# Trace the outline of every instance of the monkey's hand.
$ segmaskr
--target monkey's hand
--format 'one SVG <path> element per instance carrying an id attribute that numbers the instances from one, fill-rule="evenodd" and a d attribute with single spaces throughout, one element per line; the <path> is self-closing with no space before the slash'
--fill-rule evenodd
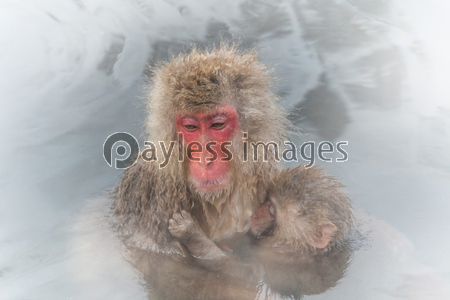
<path id="1" fill-rule="evenodd" d="M 182 244 L 187 247 L 192 256 L 196 258 L 198 263 L 205 268 L 216 273 L 221 273 L 229 275 L 234 278 L 243 274 L 253 274 L 253 267 L 244 266 L 241 262 L 236 262 L 229 256 L 222 251 L 204 232 L 195 218 L 194 218 L 186 211 L 182 211 L 181 213 L 177 213 L 170 219 L 168 228 L 170 233 Z"/>
<path id="2" fill-rule="evenodd" d="M 177 213 L 173 215 L 172 219 L 170 219 L 168 228 L 170 233 L 189 249 L 189 250 L 194 257 L 205 259 L 218 259 L 223 257 L 224 255 L 220 249 L 204 232 L 196 220 L 188 212 L 183 210 L 181 214 Z"/>
<path id="3" fill-rule="evenodd" d="M 176 238 L 183 242 L 184 242 L 188 239 L 193 235 L 204 235 L 204 234 L 197 221 L 192 218 L 191 214 L 184 210 L 180 213 L 175 213 L 170 221 L 169 219 L 169 224 L 168 228 L 170 233 Z"/>

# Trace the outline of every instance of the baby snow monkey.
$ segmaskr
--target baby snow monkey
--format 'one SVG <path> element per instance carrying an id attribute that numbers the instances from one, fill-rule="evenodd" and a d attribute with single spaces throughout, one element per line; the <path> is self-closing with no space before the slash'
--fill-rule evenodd
<path id="1" fill-rule="evenodd" d="M 351 203 L 347 196 L 341 191 L 342 185 L 319 168 L 306 168 L 302 166 L 283 170 L 275 177 L 266 200 L 260 208 L 255 211 L 250 220 L 250 233 L 257 237 L 266 237 L 264 244 L 281 248 L 285 251 L 309 250 L 331 248 L 344 242 L 350 230 L 353 219 Z"/>

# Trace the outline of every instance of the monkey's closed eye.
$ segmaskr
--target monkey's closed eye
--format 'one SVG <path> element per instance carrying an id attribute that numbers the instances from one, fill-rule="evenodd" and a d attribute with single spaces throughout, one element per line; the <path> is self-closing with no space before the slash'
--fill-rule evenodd
<path id="1" fill-rule="evenodd" d="M 184 125 L 184 128 L 188 131 L 192 131 L 198 128 L 197 126 L 193 125 Z"/>
<path id="2" fill-rule="evenodd" d="M 211 126 L 211 128 L 218 129 L 220 129 L 224 127 L 225 123 L 213 123 Z"/>

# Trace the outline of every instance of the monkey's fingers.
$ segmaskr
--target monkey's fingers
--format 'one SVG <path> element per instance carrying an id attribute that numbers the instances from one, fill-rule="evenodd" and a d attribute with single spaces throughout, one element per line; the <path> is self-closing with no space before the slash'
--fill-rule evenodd
<path id="1" fill-rule="evenodd" d="M 168 229 L 169 231 L 174 237 L 179 238 L 183 236 L 186 232 L 186 226 L 182 223 L 184 222 L 180 222 L 174 219 L 170 219 Z"/>
<path id="2" fill-rule="evenodd" d="M 182 217 L 186 220 L 192 220 L 192 217 L 190 213 L 185 210 L 182 210 L 181 213 Z"/>
<path id="3" fill-rule="evenodd" d="M 179 213 L 174 213 L 172 217 L 173 220 L 179 221 L 183 219 L 182 215 Z"/>
<path id="4" fill-rule="evenodd" d="M 171 231 L 177 227 L 178 227 L 178 226 L 177 222 L 173 219 L 171 219 L 169 220 L 169 224 L 168 228 L 170 232 Z"/>
<path id="5" fill-rule="evenodd" d="M 175 229 L 180 230 L 179 227 L 189 228 L 195 223 L 194 221 L 188 212 L 184 211 L 180 214 L 180 213 L 174 213 L 172 219 L 169 220 L 169 226 L 172 226 L 172 228 L 178 227 Z"/>

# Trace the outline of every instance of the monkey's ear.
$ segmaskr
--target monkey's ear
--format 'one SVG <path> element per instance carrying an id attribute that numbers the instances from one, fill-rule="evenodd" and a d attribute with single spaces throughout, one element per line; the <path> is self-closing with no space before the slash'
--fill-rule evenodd
<path id="1" fill-rule="evenodd" d="M 334 232 L 335 232 L 337 228 L 336 227 L 333 223 L 329 222 L 328 222 L 321 225 L 320 226 L 320 232 L 321 230 L 320 236 L 313 237 L 313 238 L 308 241 L 309 242 L 307 243 L 316 248 L 318 248 L 322 249 L 327 247 L 330 242 Z"/>

